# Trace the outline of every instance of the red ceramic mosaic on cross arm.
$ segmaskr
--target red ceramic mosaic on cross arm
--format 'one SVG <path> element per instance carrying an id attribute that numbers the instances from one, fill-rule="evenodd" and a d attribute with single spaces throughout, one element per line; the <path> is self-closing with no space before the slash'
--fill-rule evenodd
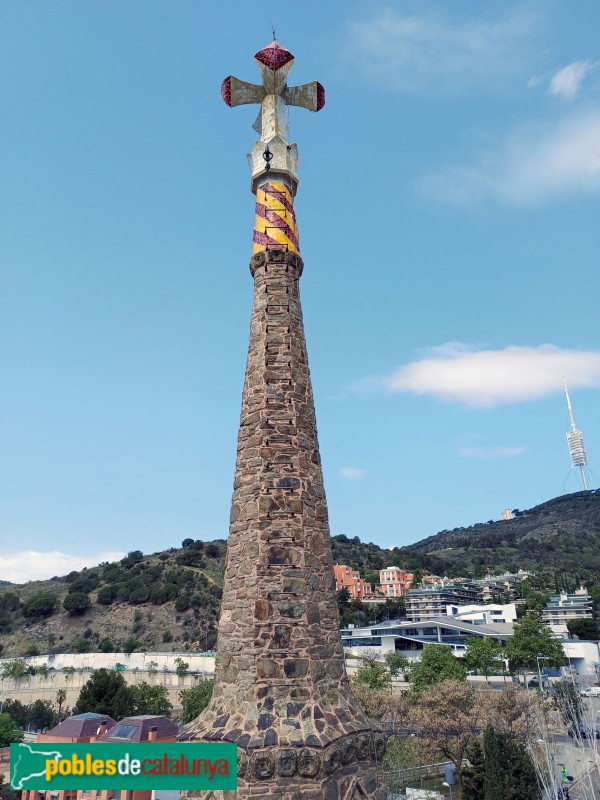
<path id="1" fill-rule="evenodd" d="M 221 94 L 224 101 L 231 108 L 231 76 L 229 76 L 223 80 L 221 87 Z"/>
<path id="2" fill-rule="evenodd" d="M 325 94 L 325 90 L 322 84 L 317 81 L 317 106 L 316 110 L 319 111 L 324 107 L 326 98 Z"/>
<path id="3" fill-rule="evenodd" d="M 266 66 L 273 71 L 276 71 L 294 59 L 294 56 L 287 50 L 280 45 L 277 41 L 274 41 L 255 54 L 255 59 Z"/>

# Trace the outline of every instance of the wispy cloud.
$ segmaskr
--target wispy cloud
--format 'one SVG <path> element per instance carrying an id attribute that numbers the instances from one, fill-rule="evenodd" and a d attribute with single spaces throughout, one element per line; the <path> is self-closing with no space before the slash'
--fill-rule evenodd
<path id="1" fill-rule="evenodd" d="M 538 16 L 532 10 L 514 9 L 489 19 L 483 16 L 477 18 L 435 13 L 407 14 L 393 7 L 376 11 L 369 19 L 349 25 L 345 60 L 353 69 L 353 76 L 391 90 L 403 92 L 464 93 L 476 87 L 490 88 L 507 82 L 516 75 L 525 75 L 535 52 L 535 38 L 540 29 Z"/>
<path id="2" fill-rule="evenodd" d="M 522 447 L 496 446 L 473 446 L 469 447 L 462 447 L 458 448 L 458 454 L 467 458 L 481 459 L 485 460 L 503 458 L 509 458 L 519 456 L 526 452 L 526 448 Z"/>
<path id="3" fill-rule="evenodd" d="M 471 164 L 458 164 L 430 173 L 416 183 L 422 193 L 445 202 L 460 204 L 480 203 L 489 199 L 506 204 L 519 206 L 532 205 L 567 196 L 600 192 L 600 111 L 594 110 L 568 116 L 559 122 L 529 125 L 509 135 L 488 150 L 479 154 Z"/>
<path id="4" fill-rule="evenodd" d="M 574 61 L 557 71 L 552 77 L 550 81 L 549 90 L 550 94 L 568 100 L 572 100 L 576 97 L 585 78 L 595 65 L 591 62 L 587 61 Z"/>
<path id="5" fill-rule="evenodd" d="M 562 391 L 564 375 L 570 388 L 600 387 L 600 352 L 563 349 L 547 343 L 538 347 L 510 346 L 502 350 L 475 349 L 463 343 L 449 343 L 427 351 L 422 358 L 401 367 L 390 375 L 380 379 L 368 379 L 368 386 L 383 388 L 394 393 L 409 393 L 427 395 L 477 408 L 487 408 L 531 400 Z"/>
<path id="6" fill-rule="evenodd" d="M 0 552 L 0 580 L 6 580 L 15 583 L 23 583 L 36 580 L 44 580 L 56 576 L 63 576 L 73 570 L 80 570 L 84 567 L 93 567 L 104 561 L 113 562 L 125 557 L 125 553 L 119 552 L 101 552 L 97 554 L 88 556 L 69 555 L 58 551 L 44 552 L 28 550 L 26 551 Z"/>
<path id="7" fill-rule="evenodd" d="M 344 467 L 340 469 L 340 474 L 345 478 L 351 480 L 359 480 L 363 478 L 366 473 L 363 469 L 352 467 Z"/>

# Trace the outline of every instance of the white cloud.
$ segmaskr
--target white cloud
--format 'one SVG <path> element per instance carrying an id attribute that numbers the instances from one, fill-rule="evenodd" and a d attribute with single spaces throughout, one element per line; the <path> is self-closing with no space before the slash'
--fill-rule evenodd
<path id="1" fill-rule="evenodd" d="M 562 349 L 548 343 L 538 347 L 510 346 L 502 350 L 476 350 L 467 345 L 459 343 L 449 343 L 431 350 L 421 359 L 401 367 L 392 374 L 378 381 L 390 392 L 408 392 L 420 395 L 427 395 L 477 408 L 486 408 L 540 398 L 563 390 L 563 375 L 570 388 L 600 387 L 600 352 Z"/>
<path id="2" fill-rule="evenodd" d="M 85 556 L 70 555 L 58 551 L 42 552 L 31 550 L 12 552 L 0 552 L 0 580 L 6 580 L 15 583 L 24 583 L 28 581 L 43 580 L 56 576 L 63 576 L 73 570 L 80 570 L 84 567 L 93 567 L 104 561 L 112 562 L 122 559 L 126 554 L 119 552 L 101 552 L 95 555 Z"/>
<path id="3" fill-rule="evenodd" d="M 424 177 L 418 181 L 418 187 L 424 194 L 446 202 L 461 204 L 477 203 L 491 199 L 507 204 L 520 206 L 536 204 L 564 196 L 600 192 L 600 111 L 596 110 L 569 116 L 561 121 L 544 124 L 530 125 L 510 135 L 479 155 L 472 164 L 455 165 Z"/>
<path id="4" fill-rule="evenodd" d="M 359 480 L 363 478 L 366 473 L 363 469 L 352 467 L 344 467 L 340 469 L 340 474 L 344 477 L 350 480 Z"/>
<path id="5" fill-rule="evenodd" d="M 575 61 L 557 71 L 551 78 L 549 89 L 550 94 L 561 97 L 568 100 L 574 99 L 578 92 L 583 81 L 594 65 L 588 61 Z"/>
<path id="6" fill-rule="evenodd" d="M 405 92 L 431 90 L 435 93 L 453 93 L 469 91 L 480 86 L 487 88 L 494 85 L 504 84 L 513 76 L 525 72 L 535 52 L 535 37 L 540 28 L 536 14 L 529 10 L 517 9 L 494 19 L 474 18 L 472 14 L 461 18 L 433 13 L 407 14 L 393 8 L 379 10 L 367 20 L 349 25 L 345 60 L 356 67 L 355 76 L 375 83 L 384 88 Z"/>
<path id="7" fill-rule="evenodd" d="M 486 460 L 491 459 L 516 457 L 525 453 L 525 447 L 495 446 L 472 446 L 470 447 L 462 447 L 458 449 L 458 454 L 464 457 L 469 458 L 482 459 Z"/>

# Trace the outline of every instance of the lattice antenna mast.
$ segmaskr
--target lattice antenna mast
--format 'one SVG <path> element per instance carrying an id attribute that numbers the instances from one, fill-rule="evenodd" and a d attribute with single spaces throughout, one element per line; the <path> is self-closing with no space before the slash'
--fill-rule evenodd
<path id="1" fill-rule="evenodd" d="M 567 403 L 571 426 L 571 431 L 566 434 L 567 441 L 573 467 L 577 467 L 580 469 L 584 490 L 588 491 L 587 475 L 586 477 L 587 458 L 584 446 L 582 432 L 577 428 L 574 417 L 567 387 L 565 379 L 564 385 Z"/>

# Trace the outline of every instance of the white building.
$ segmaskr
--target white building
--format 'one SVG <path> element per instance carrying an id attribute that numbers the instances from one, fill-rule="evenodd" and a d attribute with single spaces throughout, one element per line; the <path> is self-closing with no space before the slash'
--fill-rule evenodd
<path id="1" fill-rule="evenodd" d="M 446 614 L 458 620 L 470 622 L 475 625 L 514 624 L 517 619 L 516 607 L 515 603 L 502 604 L 466 605 L 455 605 L 451 604 L 446 606 Z"/>
<path id="2" fill-rule="evenodd" d="M 419 659 L 426 644 L 448 644 L 456 656 L 463 656 L 466 649 L 466 639 L 471 636 L 486 638 L 490 637 L 504 643 L 513 633 L 513 624 L 476 625 L 469 621 L 457 620 L 451 617 L 440 616 L 434 619 L 418 622 L 394 620 L 363 628 L 349 627 L 341 630 L 342 644 L 346 653 L 358 656 L 364 655 L 366 648 L 383 656 L 389 652 L 398 652 L 408 658 Z"/>

